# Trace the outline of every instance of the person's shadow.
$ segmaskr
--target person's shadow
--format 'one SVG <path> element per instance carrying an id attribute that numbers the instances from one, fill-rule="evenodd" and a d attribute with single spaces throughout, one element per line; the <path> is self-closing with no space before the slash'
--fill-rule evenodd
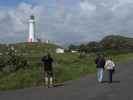
<path id="1" fill-rule="evenodd" d="M 58 84 L 60 83 L 56 84 L 54 84 L 54 87 L 63 87 L 65 85 L 62 83 Z"/>
<path id="2" fill-rule="evenodd" d="M 120 83 L 120 81 L 114 81 L 116 80 L 112 81 L 112 83 Z M 111 82 L 104 80 L 106 81 L 102 81 L 102 83 L 109 83 Z"/>

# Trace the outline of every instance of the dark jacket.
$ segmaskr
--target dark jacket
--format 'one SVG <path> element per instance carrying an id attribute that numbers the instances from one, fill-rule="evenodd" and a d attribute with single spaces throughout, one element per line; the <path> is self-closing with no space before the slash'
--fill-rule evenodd
<path id="1" fill-rule="evenodd" d="M 105 63 L 105 59 L 100 57 L 98 57 L 95 61 L 95 62 L 97 66 L 95 67 L 100 68 L 104 68 Z"/>
<path id="2" fill-rule="evenodd" d="M 45 56 L 42 58 L 42 61 L 44 65 L 44 70 L 47 71 L 52 71 L 52 67 L 53 59 L 54 58 Z"/>

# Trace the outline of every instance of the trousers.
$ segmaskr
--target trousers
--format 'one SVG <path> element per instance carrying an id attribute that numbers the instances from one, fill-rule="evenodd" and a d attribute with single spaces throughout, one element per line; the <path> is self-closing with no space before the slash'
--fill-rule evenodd
<path id="1" fill-rule="evenodd" d="M 113 70 L 109 70 L 109 82 L 112 83 L 113 74 Z"/>
<path id="2" fill-rule="evenodd" d="M 98 82 L 102 82 L 103 78 L 103 68 L 98 68 L 97 71 L 97 76 Z"/>

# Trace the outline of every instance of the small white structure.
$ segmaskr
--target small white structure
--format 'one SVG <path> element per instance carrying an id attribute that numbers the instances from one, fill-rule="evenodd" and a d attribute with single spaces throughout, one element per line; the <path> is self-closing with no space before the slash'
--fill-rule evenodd
<path id="1" fill-rule="evenodd" d="M 1 56 L 4 54 L 0 53 L 0 57 Z"/>
<path id="2" fill-rule="evenodd" d="M 79 51 L 74 50 L 70 51 L 73 53 L 77 53 Z"/>
<path id="3" fill-rule="evenodd" d="M 29 35 L 28 42 L 35 42 L 35 18 L 32 14 L 32 16 L 30 16 L 29 23 Z"/>
<path id="4" fill-rule="evenodd" d="M 49 44 L 51 42 L 48 40 L 46 40 L 46 44 Z"/>
<path id="5" fill-rule="evenodd" d="M 56 51 L 56 53 L 64 53 L 65 51 L 65 50 L 61 48 L 57 48 Z"/>

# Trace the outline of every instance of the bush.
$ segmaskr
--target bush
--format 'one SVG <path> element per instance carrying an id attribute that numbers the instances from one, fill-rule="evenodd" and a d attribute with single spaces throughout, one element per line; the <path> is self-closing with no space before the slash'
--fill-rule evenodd
<path id="1" fill-rule="evenodd" d="M 0 56 L 0 71 L 7 72 L 14 72 L 20 69 L 25 67 L 26 65 L 27 67 L 27 61 L 25 57 L 20 54 L 18 54 L 13 50 L 9 49 L 5 54 L 4 52 L 2 56 Z"/>

